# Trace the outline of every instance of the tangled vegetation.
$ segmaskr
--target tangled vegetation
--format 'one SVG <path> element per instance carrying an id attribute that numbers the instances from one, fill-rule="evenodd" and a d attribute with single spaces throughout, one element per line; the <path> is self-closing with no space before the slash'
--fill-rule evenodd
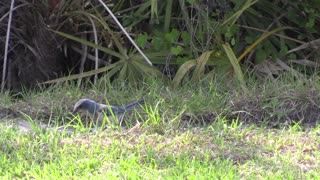
<path id="1" fill-rule="evenodd" d="M 205 1 L 183 0 L 175 1 L 171 0 L 163 1 L 150 0 L 142 1 L 83 1 L 73 0 L 67 1 L 53 0 L 41 1 L 17 0 L 12 11 L 12 21 L 8 20 L 10 9 L 10 1 L 1 1 L 0 16 L 0 34 L 2 38 L 0 49 L 5 49 L 5 39 L 10 37 L 8 52 L 1 57 L 9 57 L 9 62 L 1 62 L 3 70 L 2 84 L 11 89 L 21 89 L 21 85 L 25 87 L 31 87 L 40 83 L 53 83 L 76 79 L 80 82 L 83 77 L 92 77 L 94 82 L 101 76 L 107 76 L 113 80 L 124 80 L 135 83 L 143 81 L 151 77 L 161 77 L 175 88 L 185 81 L 191 81 L 195 83 L 204 78 L 214 78 L 218 76 L 226 76 L 233 77 L 244 85 L 243 74 L 254 73 L 259 79 L 267 76 L 276 77 L 284 71 L 294 72 L 295 77 L 301 74 L 312 74 L 319 69 L 318 48 L 319 42 L 319 7 L 316 0 L 309 1 L 305 3 L 300 1 L 234 0 Z M 125 33 L 129 35 L 147 58 L 143 57 L 134 45 L 129 40 Z M 7 27 L 10 23 L 12 28 L 7 38 Z"/>
<path id="2" fill-rule="evenodd" d="M 1 76 L 0 121 L 0 179 L 7 179 L 262 179 L 266 178 L 285 179 L 314 179 L 320 176 L 319 133 L 320 108 L 319 47 L 320 4 L 318 0 L 303 1 L 299 0 L 284 1 L 274 0 L 167 0 L 163 1 L 153 0 L 44 0 L 40 1 L 24 0 L 0 0 L 0 43 Z M 71 114 L 75 102 L 83 98 L 89 98 L 97 102 L 120 106 L 141 98 L 145 99 L 145 104 L 129 113 L 125 113 L 123 119 L 104 116 L 101 125 L 85 113 Z"/>

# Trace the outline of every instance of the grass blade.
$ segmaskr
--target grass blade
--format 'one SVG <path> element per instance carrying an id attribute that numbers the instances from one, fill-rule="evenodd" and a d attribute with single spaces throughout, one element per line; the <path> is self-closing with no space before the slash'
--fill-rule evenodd
<path id="1" fill-rule="evenodd" d="M 178 86 L 181 82 L 183 78 L 187 73 L 188 72 L 192 69 L 191 68 L 195 67 L 197 64 L 196 60 L 190 60 L 188 61 L 181 65 L 181 66 L 178 70 L 172 82 L 172 87 L 174 88 L 178 87 Z"/>
<path id="2" fill-rule="evenodd" d="M 76 79 L 90 76 L 104 72 L 109 70 L 113 68 L 117 65 L 117 63 L 122 62 L 120 61 L 118 62 L 114 64 L 109 65 L 105 67 L 97 69 L 98 70 L 93 70 L 85 72 L 80 74 L 72 75 L 65 77 L 59 78 L 52 80 L 50 80 L 39 84 L 49 84 L 62 82 Z"/>
<path id="3" fill-rule="evenodd" d="M 289 27 L 280 27 L 282 28 L 277 28 L 271 31 L 264 34 L 259 38 L 252 44 L 247 48 L 246 49 L 243 53 L 239 56 L 238 61 L 240 61 L 251 51 L 261 42 L 265 39 L 271 35 L 275 34 L 277 32 L 283 30 L 291 28 Z"/>
<path id="4" fill-rule="evenodd" d="M 67 38 L 78 42 L 81 43 L 86 44 L 86 45 L 100 50 L 104 52 L 119 58 L 121 59 L 123 56 L 120 54 L 110 49 L 97 45 L 96 44 L 77 37 L 63 32 L 51 30 L 50 28 L 50 31 L 55 32 L 53 33 L 59 34 L 59 35 Z"/>
<path id="5" fill-rule="evenodd" d="M 213 51 L 208 51 L 204 53 L 201 56 L 196 59 L 197 63 L 197 65 L 192 77 L 192 81 L 195 82 L 200 79 L 201 75 L 203 75 L 204 74 L 205 66 L 211 55 Z"/>
<path id="6" fill-rule="evenodd" d="M 247 94 L 248 90 L 246 87 L 246 84 L 244 80 L 244 76 L 241 69 L 240 65 L 233 51 L 228 43 L 222 45 L 228 57 L 228 58 L 232 65 L 235 73 L 236 75 L 236 77 L 242 88 Z"/>

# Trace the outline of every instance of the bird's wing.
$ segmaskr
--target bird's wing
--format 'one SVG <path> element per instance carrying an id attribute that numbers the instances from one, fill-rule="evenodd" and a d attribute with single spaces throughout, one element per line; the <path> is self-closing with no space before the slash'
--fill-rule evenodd
<path id="1" fill-rule="evenodd" d="M 126 111 L 122 108 L 120 108 L 116 106 L 109 105 L 99 104 L 100 106 L 99 112 L 104 113 L 108 116 L 122 114 Z"/>
<path id="2" fill-rule="evenodd" d="M 104 113 L 108 116 L 115 115 L 123 114 L 126 110 L 127 111 L 134 109 L 137 106 L 144 103 L 144 99 L 140 99 L 138 100 L 133 102 L 121 108 L 122 107 L 119 107 L 111 105 L 99 104 L 97 103 L 99 107 L 99 108 L 98 112 L 103 113 Z M 112 110 L 112 114 L 111 112 Z"/>

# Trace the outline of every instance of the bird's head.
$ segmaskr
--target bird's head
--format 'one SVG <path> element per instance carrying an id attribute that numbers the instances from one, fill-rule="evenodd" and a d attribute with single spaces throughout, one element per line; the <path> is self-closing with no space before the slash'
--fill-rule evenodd
<path id="1" fill-rule="evenodd" d="M 92 114 L 94 114 L 94 113 L 99 111 L 101 109 L 99 104 L 92 100 L 88 99 L 82 99 L 78 101 L 74 106 L 73 113 L 76 113 L 81 110 L 86 111 L 87 111 Z"/>

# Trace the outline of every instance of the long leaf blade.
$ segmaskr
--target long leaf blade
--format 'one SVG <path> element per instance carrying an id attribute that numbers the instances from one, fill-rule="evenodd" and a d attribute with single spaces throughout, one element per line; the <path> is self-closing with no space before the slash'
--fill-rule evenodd
<path id="1" fill-rule="evenodd" d="M 181 66 L 178 70 L 172 82 L 172 87 L 174 88 L 178 87 L 178 86 L 181 82 L 183 78 L 186 74 L 188 72 L 192 69 L 191 68 L 195 67 L 197 63 L 196 60 L 190 60 L 188 61 L 181 65 Z"/>
<path id="2" fill-rule="evenodd" d="M 67 38 L 75 41 L 86 45 L 100 50 L 104 52 L 119 58 L 122 59 L 123 57 L 122 55 L 110 49 L 103 47 L 99 45 L 97 45 L 89 41 L 87 41 L 83 39 L 77 37 L 63 32 L 51 30 L 53 32 Z"/>
<path id="3" fill-rule="evenodd" d="M 232 49 L 228 43 L 222 45 L 227 55 L 229 60 L 233 67 L 234 71 L 236 75 L 236 77 L 241 86 L 241 87 L 245 92 L 246 94 L 248 91 L 247 87 L 246 89 L 246 84 L 244 80 L 244 76 L 241 69 L 240 65 Z"/>

